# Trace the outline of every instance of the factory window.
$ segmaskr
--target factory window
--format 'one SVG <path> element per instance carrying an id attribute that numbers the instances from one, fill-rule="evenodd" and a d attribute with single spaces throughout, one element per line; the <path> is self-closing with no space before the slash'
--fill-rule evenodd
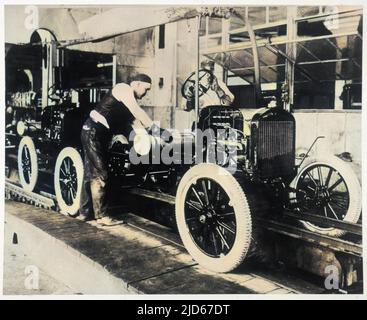
<path id="1" fill-rule="evenodd" d="M 320 7 L 318 6 L 298 6 L 297 9 L 297 15 L 298 17 L 302 17 L 318 15 L 320 12 Z"/>
<path id="2" fill-rule="evenodd" d="M 273 23 L 274 22 L 285 20 L 286 20 L 287 16 L 287 7 L 285 6 L 270 6 L 269 9 L 269 22 Z"/>
<path id="3" fill-rule="evenodd" d="M 271 6 L 267 7 L 261 6 L 263 7 L 234 7 L 234 10 L 239 13 L 242 17 L 247 18 L 253 27 L 260 26 L 264 24 L 269 23 L 284 22 L 287 17 L 287 6 Z M 234 30 L 245 27 L 244 21 L 235 16 L 230 18 L 230 25 L 229 30 Z"/>
<path id="4" fill-rule="evenodd" d="M 265 7 L 249 7 L 248 10 L 248 19 L 252 26 L 260 25 L 261 24 L 265 24 L 267 21 L 267 8 Z"/>
<path id="5" fill-rule="evenodd" d="M 208 21 L 208 34 L 214 34 L 221 33 L 222 31 L 222 19 L 216 18 L 209 18 Z"/>
<path id="6" fill-rule="evenodd" d="M 258 45 L 258 53 L 260 68 L 260 80 L 262 93 L 264 97 L 270 97 L 281 104 L 281 87 L 285 80 L 285 58 L 277 53 L 280 51 L 286 52 L 286 45 L 281 43 L 274 46 L 266 46 L 270 43 L 283 42 L 286 40 L 287 30 L 286 20 L 287 14 L 287 7 L 283 6 L 274 7 L 253 7 L 248 8 L 248 17 L 253 29 Z M 237 49 L 221 55 L 220 57 L 230 71 L 228 74 L 228 86 L 235 96 L 234 105 L 240 108 L 256 108 L 255 93 L 255 88 L 254 59 L 249 35 L 246 28 L 229 30 L 229 47 Z M 259 14 L 256 19 L 255 14 Z"/>
<path id="7" fill-rule="evenodd" d="M 242 108 L 256 108 L 254 97 L 255 73 L 253 51 L 245 20 L 249 19 L 256 37 L 260 68 L 260 80 L 264 96 L 270 96 L 276 99 L 278 104 L 282 104 L 282 86 L 286 79 L 287 64 L 295 72 L 292 82 L 294 95 L 290 98 L 294 109 L 361 109 L 362 49 L 362 11 L 360 7 L 326 6 L 315 7 L 305 6 L 299 7 L 271 6 L 269 7 L 238 7 L 234 9 L 241 14 L 242 18 L 233 16 L 228 20 L 207 18 L 201 26 L 200 50 L 202 54 L 223 68 L 223 76 L 235 97 L 235 106 Z M 190 63 L 191 68 L 187 68 L 190 55 L 195 62 L 194 51 L 194 37 L 190 45 L 184 47 L 178 46 L 178 74 L 188 74 L 180 71 L 185 64 L 185 70 L 194 70 L 194 64 Z M 294 24 L 288 24 L 287 15 L 293 16 L 295 20 Z M 221 33 L 212 33 L 221 29 Z M 183 56 L 183 50 L 188 51 Z"/>
<path id="8" fill-rule="evenodd" d="M 345 12 L 341 13 L 335 10 L 332 14 L 319 17 L 299 20 L 297 24 L 296 57 L 294 92 L 294 109 L 361 109 L 362 47 L 362 17 L 360 11 Z"/>
<path id="9" fill-rule="evenodd" d="M 229 29 L 231 30 L 235 30 L 241 28 L 242 28 L 245 26 L 244 21 L 236 16 L 232 16 L 230 19 L 230 24 Z M 244 18 L 248 17 L 247 16 L 247 7 L 234 7 L 234 10 L 238 13 Z"/>

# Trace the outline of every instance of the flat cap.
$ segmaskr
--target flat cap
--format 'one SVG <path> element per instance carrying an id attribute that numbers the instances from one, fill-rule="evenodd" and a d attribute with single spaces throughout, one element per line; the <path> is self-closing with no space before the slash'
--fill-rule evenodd
<path id="1" fill-rule="evenodd" d="M 144 74 L 140 73 L 142 74 L 136 74 L 131 76 L 129 81 L 130 83 L 134 81 L 137 81 L 149 83 L 151 84 L 152 82 L 151 78 L 148 75 Z"/>

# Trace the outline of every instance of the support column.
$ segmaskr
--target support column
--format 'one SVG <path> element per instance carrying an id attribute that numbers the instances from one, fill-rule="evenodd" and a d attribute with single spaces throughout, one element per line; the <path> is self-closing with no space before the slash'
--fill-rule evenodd
<path id="1" fill-rule="evenodd" d="M 288 87 L 289 96 L 289 100 L 284 103 L 284 107 L 287 111 L 291 111 L 291 107 L 294 102 L 294 76 L 295 68 L 294 61 L 296 61 L 296 43 L 292 42 L 297 38 L 297 26 L 295 20 L 297 13 L 297 6 L 287 6 L 287 40 L 289 41 L 286 45 L 286 55 L 292 59 L 286 59 L 285 64 L 285 82 Z"/>
<path id="2" fill-rule="evenodd" d="M 195 37 L 196 35 L 195 52 L 196 57 L 195 64 L 195 72 L 196 70 L 195 79 L 195 130 L 195 159 L 197 159 L 198 136 L 197 131 L 197 125 L 199 117 L 199 77 L 200 55 L 200 23 L 201 17 L 199 14 L 196 18 L 196 32 Z"/>

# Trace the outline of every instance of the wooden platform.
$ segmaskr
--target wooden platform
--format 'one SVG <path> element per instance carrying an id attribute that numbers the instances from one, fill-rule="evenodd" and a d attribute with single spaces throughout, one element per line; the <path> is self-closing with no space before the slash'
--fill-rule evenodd
<path id="1" fill-rule="evenodd" d="M 119 281 L 119 285 L 108 293 L 182 294 L 246 294 L 257 293 L 268 294 L 319 293 L 323 290 L 316 286 L 291 275 L 276 271 L 269 272 L 251 267 L 244 266 L 232 273 L 224 274 L 217 274 L 206 271 L 194 262 L 183 247 L 178 236 L 170 229 L 135 215 L 129 215 L 128 224 L 111 227 L 100 227 L 94 223 L 85 223 L 75 219 L 61 215 L 53 211 L 41 209 L 21 203 L 6 200 L 5 209 L 5 228 L 13 228 L 21 241 L 28 242 L 32 239 L 38 243 L 27 243 L 28 248 L 36 248 L 39 255 L 47 255 L 48 251 L 52 258 L 42 257 L 43 264 L 52 271 L 53 267 L 53 261 L 59 265 L 53 269 L 63 273 L 67 271 L 70 275 L 63 275 L 63 282 L 70 276 L 75 281 L 80 277 L 84 277 L 83 284 L 79 285 L 81 293 L 103 293 L 96 287 L 103 282 L 108 292 L 107 281 Z M 80 268 L 87 263 L 85 270 L 92 274 L 83 274 L 83 269 L 74 271 L 79 262 Z M 94 278 L 93 269 L 99 270 Z M 108 280 L 103 281 L 104 273 Z M 72 254 L 66 255 L 69 250 Z M 38 238 L 33 238 L 36 233 Z"/>

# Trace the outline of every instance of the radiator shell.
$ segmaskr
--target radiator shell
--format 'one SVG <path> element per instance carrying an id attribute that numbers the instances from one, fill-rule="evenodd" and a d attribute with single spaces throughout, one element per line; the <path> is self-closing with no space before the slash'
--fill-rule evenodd
<path id="1" fill-rule="evenodd" d="M 292 114 L 280 108 L 263 108 L 252 117 L 251 124 L 250 155 L 250 159 L 255 174 L 262 179 L 285 177 L 293 176 L 295 169 L 295 120 Z"/>

